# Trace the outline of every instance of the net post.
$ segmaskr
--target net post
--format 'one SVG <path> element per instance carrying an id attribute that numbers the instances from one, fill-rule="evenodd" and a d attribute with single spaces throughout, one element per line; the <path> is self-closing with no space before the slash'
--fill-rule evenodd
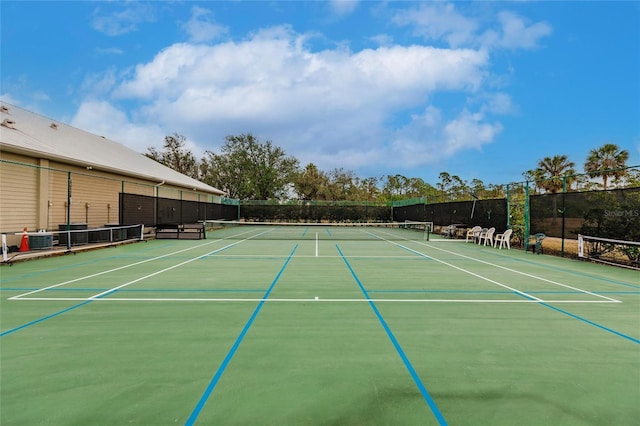
<path id="1" fill-rule="evenodd" d="M 511 229 L 510 216 L 511 216 L 510 193 L 510 184 L 506 184 L 506 203 L 507 215 L 506 219 L 507 221 L 506 225 L 506 229 Z"/>
<path id="2" fill-rule="evenodd" d="M 525 251 L 526 252 L 529 239 L 530 235 L 530 213 L 529 190 L 529 182 L 528 179 L 525 183 L 525 192 L 524 196 L 525 198 L 524 203 L 525 201 L 524 210 L 524 239 L 523 243 Z"/>
<path id="3" fill-rule="evenodd" d="M 7 247 L 7 243 L 6 234 L 2 234 L 1 238 L 2 246 L 2 258 L 4 263 L 8 262 L 8 258 L 7 251 L 8 253 Z"/>
<path id="4" fill-rule="evenodd" d="M 67 204 L 66 208 L 67 220 L 66 224 L 67 236 L 67 250 L 70 251 L 71 249 L 71 240 L 70 236 L 71 232 L 70 233 L 71 225 L 71 212 L 72 190 L 72 180 L 71 171 L 69 171 L 67 175 Z"/>
<path id="5" fill-rule="evenodd" d="M 578 256 L 581 258 L 585 257 L 584 256 L 584 243 L 583 236 L 580 234 L 578 234 Z"/>
<path id="6" fill-rule="evenodd" d="M 566 193 L 567 185 L 566 187 L 567 181 L 566 176 L 563 176 L 563 182 L 562 205 L 562 229 L 561 252 L 561 257 L 564 257 L 565 241 L 565 229 L 566 217 L 565 213 L 566 209 Z"/>

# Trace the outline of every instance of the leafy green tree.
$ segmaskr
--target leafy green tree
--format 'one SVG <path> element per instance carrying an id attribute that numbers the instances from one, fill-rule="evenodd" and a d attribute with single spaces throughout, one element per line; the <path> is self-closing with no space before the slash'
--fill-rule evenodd
<path id="1" fill-rule="evenodd" d="M 295 176 L 293 185 L 299 199 L 304 200 L 326 200 L 328 195 L 329 179 L 325 173 L 318 169 L 316 165 L 310 162 L 304 169 Z"/>
<path id="2" fill-rule="evenodd" d="M 450 177 L 452 182 L 451 187 L 451 195 L 454 200 L 463 200 L 470 197 L 471 190 L 466 182 L 462 180 L 458 175 L 454 175 Z"/>
<path id="3" fill-rule="evenodd" d="M 374 202 L 379 200 L 381 196 L 381 191 L 378 186 L 378 179 L 374 177 L 370 177 L 359 180 L 360 194 L 359 200 L 363 201 L 367 201 Z"/>
<path id="4" fill-rule="evenodd" d="M 440 191 L 442 199 L 441 201 L 447 201 L 447 194 L 450 192 L 453 185 L 453 180 L 450 174 L 446 172 L 441 172 L 439 175 L 439 181 L 436 185 L 437 189 Z"/>
<path id="5" fill-rule="evenodd" d="M 174 135 L 166 136 L 164 140 L 163 150 L 159 151 L 153 147 L 149 147 L 146 156 L 172 169 L 195 179 L 199 179 L 199 170 L 198 163 L 194 155 L 185 148 L 186 142 L 186 137 L 177 133 L 172 134 Z"/>
<path id="6" fill-rule="evenodd" d="M 608 143 L 598 148 L 590 151 L 584 165 L 584 170 L 593 177 L 600 176 L 603 181 L 603 189 L 606 190 L 609 177 L 617 180 L 626 174 L 625 166 L 629 156 L 628 150 L 621 150 L 616 144 Z"/>
<path id="7" fill-rule="evenodd" d="M 387 175 L 382 190 L 384 197 L 387 201 L 392 201 L 399 200 L 404 198 L 408 198 L 406 195 L 409 184 L 409 179 L 405 176 L 398 174 L 394 175 Z"/>
<path id="8" fill-rule="evenodd" d="M 329 200 L 339 201 L 354 200 L 357 193 L 357 186 L 355 173 L 341 168 L 335 168 L 328 173 L 329 181 L 328 191 L 329 193 Z"/>
<path id="9" fill-rule="evenodd" d="M 433 196 L 437 194 L 437 190 L 432 186 L 420 178 L 408 178 L 408 188 L 406 194 L 407 198 L 413 198 Z"/>
<path id="10" fill-rule="evenodd" d="M 219 154 L 210 151 L 206 151 L 200 165 L 201 174 L 205 182 L 228 193 L 229 197 L 246 200 L 250 199 L 265 200 L 288 198 L 294 178 L 298 173 L 298 160 L 293 157 L 287 156 L 282 148 L 274 146 L 271 141 L 262 143 L 250 133 L 236 136 L 227 136 Z"/>

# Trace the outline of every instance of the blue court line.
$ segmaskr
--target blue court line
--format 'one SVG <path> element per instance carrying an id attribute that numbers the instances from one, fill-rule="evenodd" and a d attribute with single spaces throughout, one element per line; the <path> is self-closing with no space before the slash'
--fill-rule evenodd
<path id="1" fill-rule="evenodd" d="M 186 425 L 193 425 L 225 370 L 257 316 L 264 305 L 265 301 L 260 301 L 238 337 L 229 351 L 213 377 L 204 392 L 185 424 Z M 278 273 L 264 295 L 262 299 L 267 299 L 299 246 L 296 244 Z"/>
<path id="2" fill-rule="evenodd" d="M 538 304 L 549 308 L 558 312 L 596 327 L 613 334 L 631 341 L 635 343 L 640 344 L 640 339 L 635 338 L 622 333 L 602 325 L 594 322 L 582 317 L 564 310 L 556 307 L 546 302 L 538 302 Z M 526 297 L 521 294 L 516 294 L 522 297 Z M 525 298 L 529 299 L 528 297 Z"/>
<path id="3" fill-rule="evenodd" d="M 88 300 L 83 302 L 82 302 L 65 309 L 33 321 L 26 323 L 22 325 L 9 330 L 5 332 L 0 333 L 0 337 L 2 337 L 9 334 L 20 330 L 30 326 L 55 317 L 75 309 L 85 305 L 92 302 L 94 300 Z M 116 289 L 108 294 L 112 294 L 118 291 Z M 99 298 L 101 298 L 107 295 L 105 294 Z"/>
<path id="4" fill-rule="evenodd" d="M 369 293 L 412 293 L 421 294 L 426 293 L 449 294 L 511 294 L 514 292 L 510 290 L 459 290 L 437 289 L 428 289 L 410 290 L 396 289 L 392 290 L 386 289 L 368 290 Z M 578 294 L 582 295 L 585 291 L 571 290 L 538 290 L 531 291 L 527 290 L 523 290 L 524 293 L 531 294 Z M 640 291 L 593 291 L 592 293 L 600 295 L 640 295 Z"/>
<path id="5" fill-rule="evenodd" d="M 589 320 L 580 316 L 576 315 L 564 310 L 544 302 L 540 302 L 539 304 L 547 307 L 568 316 L 579 320 L 613 334 L 631 341 L 637 344 L 640 344 L 640 339 L 635 338 L 622 333 L 602 325 Z"/>
<path id="6" fill-rule="evenodd" d="M 517 258 L 498 253 L 495 253 L 494 256 L 507 259 L 529 264 L 541 267 L 547 269 L 564 272 L 570 274 L 584 277 L 613 284 L 616 284 L 629 287 L 636 288 L 640 288 L 640 285 L 636 285 L 629 283 L 598 276 L 586 273 L 571 270 L 564 268 L 534 262 L 530 260 Z M 575 262 L 581 262 L 583 261 L 568 259 L 564 258 L 568 260 Z"/>
<path id="7" fill-rule="evenodd" d="M 4 332 L 0 333 L 0 337 L 10 334 L 25 328 L 55 317 L 75 309 L 92 302 L 92 300 L 85 301 L 65 309 L 49 315 L 27 323 Z"/>
<path id="8" fill-rule="evenodd" d="M 413 367 L 388 325 L 374 303 L 370 299 L 368 293 L 338 245 L 335 246 L 343 260 L 360 289 L 369 302 L 368 302 L 397 351 L 421 393 L 440 425 L 447 425 L 447 423 L 443 416 Z"/>
<path id="9" fill-rule="evenodd" d="M 611 333 L 620 337 L 622 337 L 636 343 L 640 344 L 640 340 L 604 326 L 569 312 L 553 306 L 547 303 L 543 302 L 538 303 L 542 305 L 571 317 L 582 321 L 586 323 Z M 525 298 L 529 300 L 535 300 L 523 294 L 516 292 L 513 293 L 517 295 Z M 567 272 L 572 272 L 561 268 L 551 268 Z M 623 283 L 617 282 L 619 284 L 628 285 Z M 592 278 L 599 278 L 586 275 Z M 636 286 L 628 284 L 633 287 L 637 287 Z"/>

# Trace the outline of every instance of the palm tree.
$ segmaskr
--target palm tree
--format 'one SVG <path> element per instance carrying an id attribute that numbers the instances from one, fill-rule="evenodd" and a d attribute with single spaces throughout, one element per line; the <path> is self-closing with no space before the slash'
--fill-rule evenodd
<path id="1" fill-rule="evenodd" d="M 569 187 L 573 179 L 575 172 L 573 168 L 575 164 L 568 160 L 568 155 L 557 155 L 553 157 L 546 157 L 538 162 L 538 168 L 533 171 L 533 175 L 536 179 L 536 185 L 550 193 L 554 194 L 563 189 L 563 178 Z"/>
<path id="2" fill-rule="evenodd" d="M 585 171 L 592 176 L 602 176 L 603 182 L 603 189 L 606 190 L 609 177 L 617 179 L 627 174 L 625 168 L 629 155 L 628 151 L 620 149 L 617 145 L 610 143 L 606 143 L 601 147 L 590 151 L 584 166 Z"/>
<path id="3" fill-rule="evenodd" d="M 555 224 L 558 212 L 557 203 L 557 193 L 564 189 L 566 183 L 567 188 L 571 183 L 575 174 L 574 163 L 568 160 L 568 155 L 557 155 L 553 157 L 546 157 L 538 162 L 538 168 L 533 171 L 533 175 L 536 179 L 536 186 L 552 194 L 551 199 L 552 204 L 553 220 Z"/>

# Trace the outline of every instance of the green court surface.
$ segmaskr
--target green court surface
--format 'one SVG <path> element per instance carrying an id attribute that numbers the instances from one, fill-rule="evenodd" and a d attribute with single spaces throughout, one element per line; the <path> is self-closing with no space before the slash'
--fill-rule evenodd
<path id="1" fill-rule="evenodd" d="M 205 241 L 155 240 L 1 266 L 1 329 L 0 424 L 5 425 L 506 425 L 637 425 L 640 418 L 640 275 L 638 271 L 451 240 L 409 238 L 378 230 L 361 230 L 374 238 L 342 238 L 330 231 L 317 239 L 306 236 L 271 239 L 253 238 L 259 231 L 241 230 L 242 236 L 210 233 Z"/>

